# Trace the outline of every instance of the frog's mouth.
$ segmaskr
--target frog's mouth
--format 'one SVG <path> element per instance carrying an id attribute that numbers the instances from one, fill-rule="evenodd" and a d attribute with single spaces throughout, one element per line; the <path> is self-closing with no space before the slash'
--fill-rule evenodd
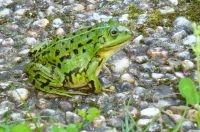
<path id="1" fill-rule="evenodd" d="M 126 45 L 126 44 L 130 43 L 130 41 L 126 41 L 126 42 L 119 44 L 117 44 L 110 46 L 104 48 L 99 51 L 98 54 L 99 55 L 102 57 L 108 58 L 114 54 L 122 48 L 122 46 Z"/>

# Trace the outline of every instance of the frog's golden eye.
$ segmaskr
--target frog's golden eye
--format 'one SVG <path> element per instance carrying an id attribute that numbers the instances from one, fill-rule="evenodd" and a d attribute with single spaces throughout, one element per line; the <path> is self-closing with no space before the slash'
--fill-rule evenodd
<path id="1" fill-rule="evenodd" d="M 118 34 L 118 30 L 115 28 L 114 28 L 110 30 L 110 33 L 112 37 L 116 37 Z"/>

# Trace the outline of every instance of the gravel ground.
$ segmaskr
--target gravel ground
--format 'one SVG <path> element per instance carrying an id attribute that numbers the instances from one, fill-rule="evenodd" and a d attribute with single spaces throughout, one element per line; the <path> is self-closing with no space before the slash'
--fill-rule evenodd
<path id="1" fill-rule="evenodd" d="M 48 131 L 50 124 L 66 124 L 81 121 L 80 117 L 75 112 L 76 108 L 85 109 L 95 106 L 101 109 L 101 116 L 88 126 L 83 129 L 87 131 L 122 131 L 122 125 L 128 110 L 129 116 L 134 117 L 135 125 L 135 131 L 142 131 L 146 129 L 149 131 L 166 131 L 173 130 L 181 119 L 183 120 L 179 131 L 191 131 L 196 130 L 200 131 L 194 119 L 197 109 L 185 106 L 185 101 L 178 93 L 177 83 L 181 77 L 188 76 L 196 80 L 196 76 L 194 55 L 191 51 L 191 45 L 196 41 L 190 20 L 183 16 L 176 16 L 171 22 L 171 26 L 165 26 L 165 22 L 169 19 L 163 19 L 160 25 L 156 25 L 153 29 L 149 24 L 145 23 L 153 10 L 159 9 L 162 14 L 168 14 L 181 11 L 182 9 L 177 8 L 180 1 L 176 0 L 159 0 L 155 1 L 143 0 L 40 0 L 36 1 L 32 0 L 0 0 L 0 98 L 0 122 L 11 121 L 18 122 L 29 119 L 28 112 L 22 104 L 21 99 L 25 101 L 33 117 L 46 116 L 50 118 L 41 118 L 40 121 L 45 127 L 44 131 Z M 79 28 L 94 24 L 103 21 L 108 21 L 111 17 L 129 25 L 134 33 L 134 37 L 132 42 L 128 44 L 121 50 L 109 59 L 105 67 L 99 75 L 100 80 L 104 86 L 110 86 L 114 88 L 116 92 L 110 93 L 103 93 L 96 95 L 83 96 L 77 95 L 71 98 L 57 96 L 48 94 L 35 90 L 33 86 L 28 82 L 27 77 L 23 70 L 24 66 L 29 62 L 28 52 L 33 45 L 51 38 L 64 35 Z M 143 10 L 136 19 L 128 19 L 128 16 L 132 15 L 129 10 L 130 4 L 135 4 L 137 8 Z M 188 113 L 184 118 L 183 113 L 184 109 L 189 109 Z M 34 124 L 30 124 L 34 130 Z M 184 4 L 190 4 L 190 2 Z"/>

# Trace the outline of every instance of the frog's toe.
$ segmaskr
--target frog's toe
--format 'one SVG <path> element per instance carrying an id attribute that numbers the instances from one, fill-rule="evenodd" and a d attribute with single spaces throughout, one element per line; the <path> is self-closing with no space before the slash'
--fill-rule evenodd
<path id="1" fill-rule="evenodd" d="M 103 87 L 102 90 L 104 92 L 115 92 L 115 87 L 113 86 L 109 86 L 111 87 Z"/>

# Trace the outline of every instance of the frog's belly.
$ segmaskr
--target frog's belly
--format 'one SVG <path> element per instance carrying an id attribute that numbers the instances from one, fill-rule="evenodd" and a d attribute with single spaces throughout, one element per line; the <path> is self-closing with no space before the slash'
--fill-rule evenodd
<path id="1" fill-rule="evenodd" d="M 88 82 L 88 80 L 86 76 L 85 72 L 81 72 L 83 73 L 76 73 L 70 74 L 65 76 L 65 80 L 64 87 L 73 88 L 78 88 L 86 86 Z"/>

